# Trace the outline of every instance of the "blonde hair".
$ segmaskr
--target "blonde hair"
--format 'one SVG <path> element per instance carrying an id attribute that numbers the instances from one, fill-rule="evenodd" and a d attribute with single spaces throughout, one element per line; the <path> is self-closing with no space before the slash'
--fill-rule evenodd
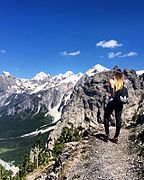
<path id="1" fill-rule="evenodd" d="M 124 83 L 123 82 L 123 76 L 121 76 L 115 75 L 114 78 L 114 87 L 115 91 L 119 91 L 118 90 L 122 89 Z"/>

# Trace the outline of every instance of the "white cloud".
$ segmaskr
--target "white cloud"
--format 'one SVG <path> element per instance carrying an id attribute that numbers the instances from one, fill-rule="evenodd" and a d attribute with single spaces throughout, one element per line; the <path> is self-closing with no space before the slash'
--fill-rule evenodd
<path id="1" fill-rule="evenodd" d="M 137 56 L 139 54 L 136 52 L 130 52 L 126 55 L 129 56 Z"/>
<path id="2" fill-rule="evenodd" d="M 108 57 L 111 59 L 117 57 L 121 58 L 128 57 L 136 56 L 139 54 L 136 52 L 131 52 L 133 51 L 129 52 L 125 54 L 121 53 L 123 52 L 118 52 L 116 53 L 112 52 L 108 53 Z"/>
<path id="3" fill-rule="evenodd" d="M 77 56 L 81 54 L 82 53 L 78 50 L 79 51 L 69 52 L 66 51 L 59 53 L 63 56 Z"/>
<path id="4" fill-rule="evenodd" d="M 116 40 L 111 40 L 107 41 L 103 40 L 104 41 L 97 42 L 96 45 L 97 47 L 110 48 L 121 47 L 123 44 L 118 43 Z"/>
<path id="5" fill-rule="evenodd" d="M 116 52 L 118 53 L 111 52 L 109 54 L 108 52 L 108 57 L 111 59 L 116 57 L 120 57 L 122 54 L 122 52 Z"/>
<path id="6" fill-rule="evenodd" d="M 5 54 L 6 52 L 5 48 L 4 50 L 3 48 L 1 51 L 0 49 L 0 53 Z"/>

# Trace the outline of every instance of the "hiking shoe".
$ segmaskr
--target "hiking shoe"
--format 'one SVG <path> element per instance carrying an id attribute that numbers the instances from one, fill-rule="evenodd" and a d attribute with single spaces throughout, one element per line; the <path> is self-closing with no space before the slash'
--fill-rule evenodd
<path id="1" fill-rule="evenodd" d="M 104 139 L 105 142 L 108 142 L 109 138 L 110 140 L 110 135 L 109 134 L 105 134 Z"/>
<path id="2" fill-rule="evenodd" d="M 118 138 L 113 137 L 115 138 L 111 139 L 111 143 L 112 142 L 116 144 L 118 143 Z"/>

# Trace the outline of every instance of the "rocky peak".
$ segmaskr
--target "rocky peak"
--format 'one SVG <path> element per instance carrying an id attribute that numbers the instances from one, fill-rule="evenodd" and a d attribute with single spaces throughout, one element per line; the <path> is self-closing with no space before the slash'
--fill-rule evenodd
<path id="1" fill-rule="evenodd" d="M 4 78 L 8 78 L 12 76 L 11 75 L 9 72 L 3 71 L 1 76 Z"/>
<path id="2" fill-rule="evenodd" d="M 144 74 L 144 70 L 138 70 L 140 71 L 136 71 L 137 75 L 140 75 Z"/>
<path id="3" fill-rule="evenodd" d="M 50 77 L 51 76 L 43 72 L 41 72 L 37 74 L 31 79 L 37 81 L 46 79 Z"/>
<path id="4" fill-rule="evenodd" d="M 72 124 L 76 127 L 80 126 L 84 128 L 96 128 L 98 127 L 100 122 L 103 122 L 104 108 L 106 102 L 107 104 L 107 99 L 106 99 L 108 92 L 108 79 L 113 75 L 112 71 L 103 71 L 98 73 L 97 74 L 96 72 L 94 76 L 88 77 L 89 76 L 84 76 L 75 86 L 69 102 L 65 108 L 63 109 L 63 113 L 61 119 L 61 121 L 56 125 L 55 129 L 51 132 L 50 136 L 53 140 L 57 138 L 59 133 L 60 133 L 62 128 L 67 125 Z M 124 119 L 126 123 L 129 123 L 133 118 L 139 106 L 139 102 L 141 101 L 143 91 L 142 90 L 142 86 L 139 79 L 136 74 L 134 70 L 125 69 L 124 72 L 125 78 L 124 76 L 124 81 L 128 89 L 129 95 L 129 103 L 124 106 L 123 120 Z M 50 145 L 50 149 L 53 142 L 51 140 Z"/>
<path id="5" fill-rule="evenodd" d="M 53 77 L 54 79 L 59 80 L 63 80 L 75 75 L 72 71 L 68 71 L 63 74 L 61 73 Z"/>
<path id="6" fill-rule="evenodd" d="M 125 68 L 123 72 L 126 77 L 130 80 L 135 91 L 136 89 L 140 90 L 141 88 L 139 77 L 137 75 L 135 70 L 130 70 L 127 68 Z"/>
<path id="7" fill-rule="evenodd" d="M 94 66 L 87 71 L 86 72 L 85 74 L 90 77 L 95 75 L 97 73 L 105 71 L 107 71 L 111 70 L 99 64 L 98 64 Z"/>
<path id="8" fill-rule="evenodd" d="M 67 71 L 67 72 L 63 74 L 63 78 L 67 78 L 75 74 L 71 71 Z"/>

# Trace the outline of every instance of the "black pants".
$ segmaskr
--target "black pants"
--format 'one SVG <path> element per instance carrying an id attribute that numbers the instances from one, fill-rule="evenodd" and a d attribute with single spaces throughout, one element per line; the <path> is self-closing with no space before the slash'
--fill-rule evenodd
<path id="1" fill-rule="evenodd" d="M 120 103 L 114 100 L 110 100 L 112 101 L 109 101 L 105 109 L 104 116 L 104 122 L 105 130 L 106 134 L 109 134 L 109 120 L 111 113 L 112 115 L 113 110 L 115 110 L 116 126 L 115 136 L 113 137 L 118 138 L 118 135 L 119 137 L 122 122 L 121 115 L 122 115 L 123 103 Z"/>

